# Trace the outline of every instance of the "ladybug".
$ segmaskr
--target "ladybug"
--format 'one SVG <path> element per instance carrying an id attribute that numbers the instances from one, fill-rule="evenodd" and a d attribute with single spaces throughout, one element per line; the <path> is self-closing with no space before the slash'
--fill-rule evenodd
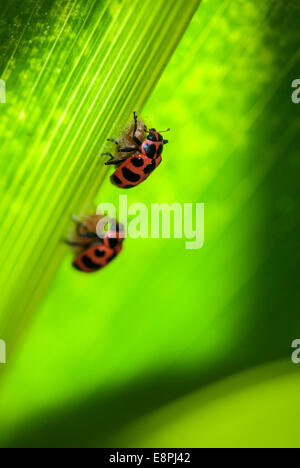
<path id="1" fill-rule="evenodd" d="M 163 139 L 162 135 L 153 128 L 148 130 L 145 125 L 144 130 L 149 134 L 143 142 L 136 135 L 138 125 L 138 121 L 135 111 L 134 113 L 134 126 L 132 139 L 136 144 L 138 146 L 120 148 L 119 143 L 112 139 L 107 139 L 117 144 L 117 152 L 124 153 L 132 153 L 132 154 L 122 159 L 114 159 L 114 156 L 110 153 L 105 153 L 101 156 L 109 155 L 111 159 L 104 164 L 107 165 L 114 165 L 117 167 L 110 179 L 113 184 L 121 188 L 128 189 L 138 185 L 148 178 L 151 173 L 161 164 L 163 147 L 169 141 Z"/>
<path id="2" fill-rule="evenodd" d="M 102 217 L 95 215 L 86 218 L 85 224 L 78 221 L 73 217 L 72 219 L 76 224 L 76 229 L 77 237 L 74 241 L 66 240 L 65 242 L 69 245 L 78 248 L 80 251 L 73 262 L 73 266 L 80 271 L 87 273 L 93 273 L 107 266 L 121 251 L 124 238 L 124 227 L 116 221 L 110 220 L 111 227 L 103 239 L 98 237 L 96 231 L 96 226 Z M 115 224 L 115 230 L 113 227 Z"/>

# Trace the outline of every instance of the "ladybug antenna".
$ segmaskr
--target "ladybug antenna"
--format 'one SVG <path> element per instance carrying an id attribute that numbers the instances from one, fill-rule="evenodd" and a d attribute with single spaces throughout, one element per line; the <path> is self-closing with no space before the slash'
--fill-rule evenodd
<path id="1" fill-rule="evenodd" d="M 168 132 L 172 129 L 168 128 L 168 129 L 164 131 L 160 131 L 157 133 L 163 133 Z"/>

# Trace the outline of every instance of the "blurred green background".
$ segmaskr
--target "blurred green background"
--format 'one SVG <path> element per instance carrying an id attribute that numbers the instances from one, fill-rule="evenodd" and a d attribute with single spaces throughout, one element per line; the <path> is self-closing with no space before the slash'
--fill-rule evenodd
<path id="1" fill-rule="evenodd" d="M 300 107 L 291 102 L 291 82 L 299 76 L 300 54 L 300 4 L 295 0 L 230 0 L 203 0 L 153 92 L 142 109 L 142 116 L 148 125 L 161 129 L 171 127 L 161 166 L 146 182 L 128 193 L 128 203 L 142 202 L 150 206 L 154 202 L 205 203 L 205 246 L 200 250 L 185 250 L 185 239 L 127 239 L 122 255 L 100 274 L 86 276 L 70 269 L 72 255 L 66 247 L 59 247 L 65 258 L 2 375 L 0 394 L 0 441 L 2 446 L 196 447 L 299 446 L 297 431 L 300 371 L 291 361 L 291 342 L 300 335 L 299 300 L 299 191 L 300 145 L 299 141 Z M 117 202 L 121 191 L 112 186 L 106 176 L 94 202 Z M 74 205 L 64 211 L 65 228 Z M 134 101 L 127 109 L 126 120 L 134 109 Z M 10 308 L 8 316 L 23 312 Z M 87 197 L 85 211 L 93 209 Z M 118 130 L 112 128 L 112 136 L 118 136 Z"/>

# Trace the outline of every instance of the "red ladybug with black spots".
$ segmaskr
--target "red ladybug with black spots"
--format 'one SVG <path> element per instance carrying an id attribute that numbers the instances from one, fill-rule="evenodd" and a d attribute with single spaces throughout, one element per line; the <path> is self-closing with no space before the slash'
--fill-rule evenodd
<path id="1" fill-rule="evenodd" d="M 109 153 L 104 153 L 103 156 L 108 155 L 111 159 L 104 164 L 108 165 L 115 165 L 116 169 L 110 178 L 112 183 L 121 188 L 128 189 L 138 185 L 148 178 L 151 173 L 161 164 L 163 147 L 169 141 L 163 139 L 162 135 L 153 128 L 148 130 L 145 126 L 145 130 L 148 134 L 145 140 L 141 141 L 136 135 L 138 120 L 135 112 L 134 114 L 134 127 L 132 139 L 136 144 L 138 146 L 130 147 L 120 148 L 118 142 L 112 139 L 107 140 L 114 142 L 117 146 L 117 151 L 121 153 L 132 153 L 132 154 L 122 159 L 114 159 L 113 155 Z"/>
<path id="2" fill-rule="evenodd" d="M 93 273 L 107 266 L 121 251 L 124 238 L 124 229 L 123 225 L 113 220 L 110 221 L 111 227 L 103 239 L 98 237 L 96 231 L 97 223 L 101 220 L 102 216 L 93 215 L 86 218 L 84 224 L 78 221 L 73 216 L 73 220 L 76 224 L 76 232 L 77 236 L 74 241 L 66 240 L 65 242 L 69 245 L 75 247 L 77 250 L 77 256 L 73 262 L 73 266 L 80 271 L 87 273 Z"/>

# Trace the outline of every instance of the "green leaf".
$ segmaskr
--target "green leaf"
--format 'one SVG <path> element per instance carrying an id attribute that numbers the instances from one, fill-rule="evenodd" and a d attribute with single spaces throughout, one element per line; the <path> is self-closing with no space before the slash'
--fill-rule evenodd
<path id="1" fill-rule="evenodd" d="M 162 448 L 169 447 L 222 448 L 291 448 L 299 446 L 299 438 L 296 422 L 291 423 L 291 416 L 295 410 L 294 402 L 298 400 L 300 378 L 298 370 L 292 367 L 290 363 L 281 361 L 249 370 L 221 381 L 177 401 L 126 427 L 110 441 L 110 447 L 131 447 L 134 440 L 134 447 L 149 448 L 155 447 Z M 93 445 L 99 445 L 99 440 L 94 440 Z"/>
<path id="2" fill-rule="evenodd" d="M 1 155 L 0 170 L 1 204 L 0 259 L 1 263 L 0 282 L 4 285 L 0 306 L 0 335 L 9 343 L 8 354 L 12 352 L 15 341 L 31 318 L 33 310 L 45 292 L 66 250 L 62 243 L 72 213 L 78 214 L 90 205 L 106 174 L 99 156 L 107 136 L 119 135 L 134 110 L 141 110 L 183 33 L 199 2 L 192 0 L 187 3 L 182 0 L 154 1 L 100 1 L 90 0 L 64 1 L 25 0 L 20 8 L 17 0 L 7 3 L 0 22 L 1 51 L 1 77 L 7 85 L 7 105 L 1 105 Z"/>
<path id="3" fill-rule="evenodd" d="M 150 209 L 152 203 L 205 202 L 205 245 L 200 251 L 185 250 L 185 239 L 127 239 L 121 256 L 100 274 L 87 277 L 71 269 L 72 253 L 67 254 L 38 313 L 14 359 L 8 357 L 7 370 L 0 389 L 0 424 L 1 446 L 131 446 L 161 444 L 167 446 L 198 445 L 227 446 L 245 443 L 249 429 L 248 445 L 296 445 L 298 411 L 296 403 L 298 385 L 297 368 L 291 361 L 291 343 L 300 330 L 299 247 L 300 214 L 299 209 L 299 143 L 300 107 L 291 102 L 291 83 L 299 74 L 299 2 L 295 0 L 249 1 L 207 0 L 202 3 L 142 112 L 144 120 L 161 128 L 171 127 L 170 142 L 164 151 L 162 165 L 146 182 L 128 194 L 128 205 L 141 201 Z M 118 203 L 119 192 L 105 177 L 96 201 Z M 129 117 L 131 108 L 116 132 L 115 137 Z M 64 208 L 61 216 L 64 220 L 70 208 Z M 75 189 L 86 191 L 78 182 Z M 82 207 L 83 214 L 92 208 Z"/>

